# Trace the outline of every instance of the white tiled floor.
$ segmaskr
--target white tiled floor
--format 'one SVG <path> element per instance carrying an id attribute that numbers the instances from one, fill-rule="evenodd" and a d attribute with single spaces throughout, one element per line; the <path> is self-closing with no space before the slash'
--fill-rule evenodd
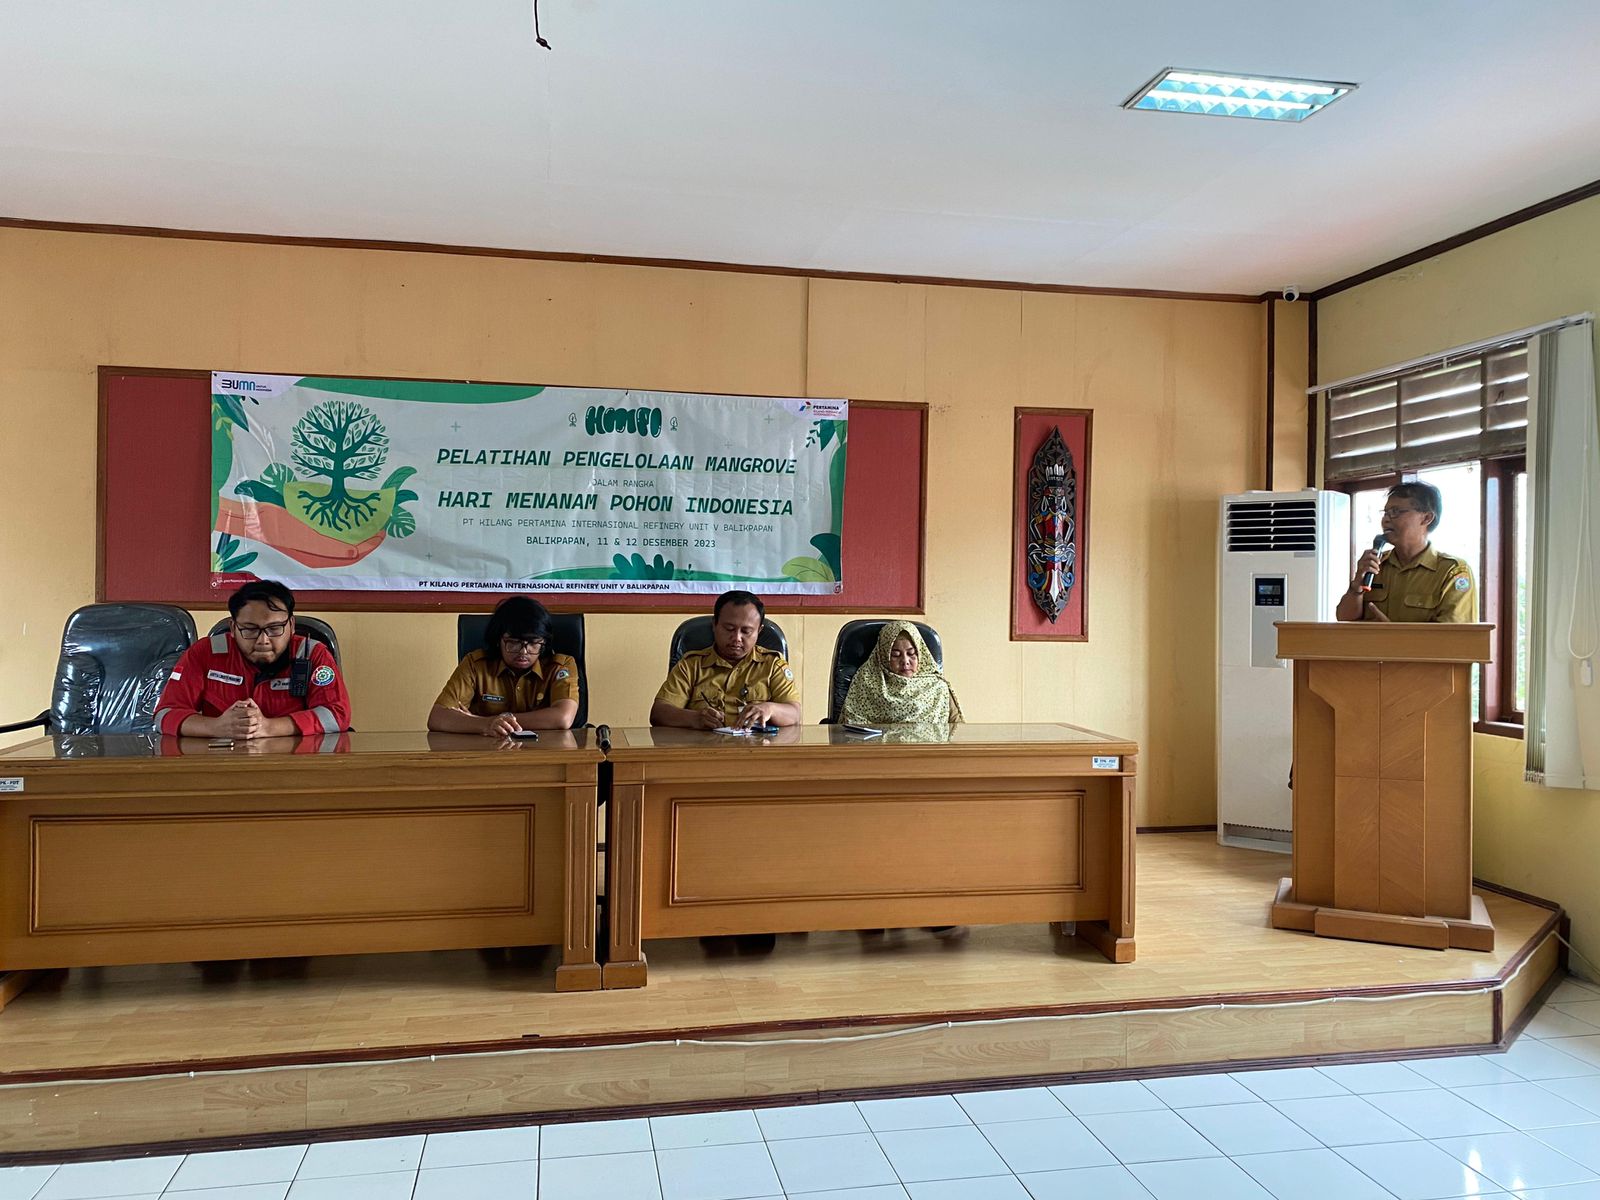
<path id="1" fill-rule="evenodd" d="M 1600 988 L 1568 979 L 1507 1054 L 1061 1086 L 405 1137 L 0 1170 L 0 1200 L 605 1200 L 1261 1200 L 1449 1200 L 1460 1197 L 1530 1200 L 1600 1200 Z"/>

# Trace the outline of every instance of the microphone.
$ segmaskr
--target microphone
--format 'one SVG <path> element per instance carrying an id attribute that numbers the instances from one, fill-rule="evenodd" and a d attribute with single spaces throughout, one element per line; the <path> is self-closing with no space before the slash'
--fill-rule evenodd
<path id="1" fill-rule="evenodd" d="M 1360 582 L 1360 590 L 1364 593 L 1371 591 L 1375 580 L 1375 573 L 1371 571 L 1363 572 Z M 1386 542 L 1386 535 L 1380 532 L 1373 540 L 1372 547 L 1373 551 L 1381 551 Z"/>
<path id="2" fill-rule="evenodd" d="M 608 724 L 600 724 L 595 727 L 598 748 L 605 753 L 609 753 L 611 746 L 611 730 Z"/>

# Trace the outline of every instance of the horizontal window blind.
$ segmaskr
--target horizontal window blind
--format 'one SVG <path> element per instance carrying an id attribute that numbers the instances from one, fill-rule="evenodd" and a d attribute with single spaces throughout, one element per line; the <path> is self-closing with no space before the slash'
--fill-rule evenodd
<path id="1" fill-rule="evenodd" d="M 1528 373 L 1526 342 L 1520 342 L 1424 366 L 1396 376 L 1359 382 L 1326 393 L 1326 479 L 1329 483 L 1524 452 L 1526 444 Z"/>

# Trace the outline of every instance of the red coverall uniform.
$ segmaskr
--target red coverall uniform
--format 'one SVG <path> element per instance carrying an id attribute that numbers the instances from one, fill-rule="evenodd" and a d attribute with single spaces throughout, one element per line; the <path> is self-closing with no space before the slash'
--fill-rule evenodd
<path id="1" fill-rule="evenodd" d="M 335 733 L 350 729 L 350 704 L 344 681 L 332 654 L 324 645 L 302 635 L 294 638 L 290 649 L 277 670 L 263 669 L 246 659 L 230 633 L 221 632 L 192 644 L 175 666 L 157 704 L 154 729 L 162 735 L 177 736 L 185 719 L 194 714 L 215 718 L 238 701 L 252 698 L 267 718 L 289 717 L 302 737 Z M 299 657 L 309 660 L 309 684 L 306 697 L 291 695 L 291 663 Z"/>

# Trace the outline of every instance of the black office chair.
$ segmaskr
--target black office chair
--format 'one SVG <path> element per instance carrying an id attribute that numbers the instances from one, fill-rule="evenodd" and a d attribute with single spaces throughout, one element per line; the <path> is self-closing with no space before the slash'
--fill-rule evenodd
<path id="1" fill-rule="evenodd" d="M 342 668 L 342 659 L 337 637 L 331 625 L 319 618 L 301 615 L 297 613 L 294 618 L 297 633 L 325 646 L 333 656 L 336 664 Z M 229 630 L 230 618 L 224 617 L 215 624 L 210 631 L 210 637 L 225 633 Z"/>
<path id="2" fill-rule="evenodd" d="M 571 656 L 577 664 L 579 689 L 578 708 L 573 723 L 573 728 L 582 728 L 587 724 L 588 704 L 588 693 L 585 652 L 585 626 L 583 613 L 551 613 L 550 651 Z M 484 636 L 492 614 L 475 613 L 458 615 L 458 659 L 463 658 L 473 650 L 484 648 Z"/>
<path id="3" fill-rule="evenodd" d="M 684 621 L 676 628 L 669 647 L 669 672 L 686 653 L 707 648 L 713 645 L 713 618 L 709 616 L 697 616 Z M 778 653 L 788 659 L 787 639 L 780 626 L 770 618 L 766 618 L 758 635 L 758 645 Z"/>
<path id="4" fill-rule="evenodd" d="M 178 659 L 195 639 L 196 628 L 190 615 L 179 607 L 154 604 L 95 604 L 76 609 L 65 623 L 50 708 L 30 720 L 0 727 L 1 734 L 37 727 L 52 735 L 148 734 L 152 729 L 156 703 Z"/>
<path id="5" fill-rule="evenodd" d="M 829 710 L 823 724 L 837 723 L 852 680 L 862 664 L 870 658 L 882 630 L 889 622 L 883 619 L 851 620 L 841 628 L 836 639 L 830 672 Z M 942 642 L 936 630 L 921 622 L 912 622 L 920 633 L 936 665 L 943 666 Z"/>

